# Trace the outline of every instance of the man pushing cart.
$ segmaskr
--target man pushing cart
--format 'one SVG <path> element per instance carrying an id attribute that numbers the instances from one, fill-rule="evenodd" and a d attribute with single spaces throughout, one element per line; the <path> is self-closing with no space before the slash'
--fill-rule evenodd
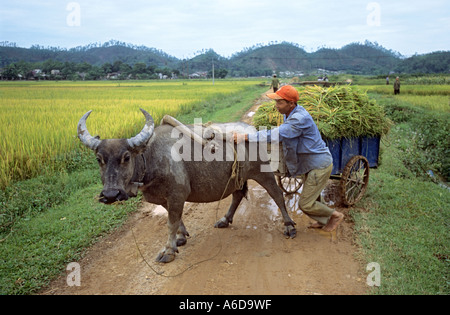
<path id="1" fill-rule="evenodd" d="M 289 85 L 284 85 L 275 93 L 267 94 L 269 98 L 276 100 L 276 107 L 279 112 L 284 115 L 284 123 L 278 127 L 270 130 L 264 130 L 251 134 L 241 134 L 235 133 L 233 137 L 235 142 L 239 143 L 244 141 L 253 142 L 270 142 L 272 138 L 277 139 L 282 142 L 283 152 L 287 169 L 291 177 L 304 176 L 303 188 L 300 197 L 299 206 L 302 211 L 317 222 L 310 226 L 314 228 L 320 228 L 327 232 L 332 232 L 337 228 L 344 218 L 343 214 L 317 200 L 331 175 L 333 168 L 333 159 L 330 151 L 323 140 L 317 126 L 309 113 L 301 106 L 297 104 L 299 100 L 299 93 L 295 88 Z"/>

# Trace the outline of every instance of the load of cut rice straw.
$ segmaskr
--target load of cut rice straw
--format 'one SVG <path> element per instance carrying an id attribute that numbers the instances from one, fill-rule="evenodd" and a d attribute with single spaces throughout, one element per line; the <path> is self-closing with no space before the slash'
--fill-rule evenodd
<path id="1" fill-rule="evenodd" d="M 366 92 L 356 87 L 346 85 L 325 88 L 317 86 L 310 86 L 299 88 L 300 99 L 298 104 L 302 106 L 310 113 L 317 125 L 323 137 L 331 139 L 359 137 L 362 136 L 381 136 L 387 134 L 393 122 L 386 116 L 383 107 L 377 104 L 375 100 L 369 98 Z M 257 128 L 264 126 L 268 128 L 274 126 L 278 126 L 283 123 L 283 117 L 277 110 L 275 106 L 275 102 L 269 102 L 260 106 L 253 118 L 253 125 Z"/>

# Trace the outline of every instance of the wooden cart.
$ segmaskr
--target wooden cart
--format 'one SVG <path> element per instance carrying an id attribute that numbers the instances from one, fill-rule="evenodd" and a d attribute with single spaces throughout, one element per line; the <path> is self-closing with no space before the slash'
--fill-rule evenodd
<path id="1" fill-rule="evenodd" d="M 376 168 L 378 165 L 380 142 L 380 137 L 361 137 L 349 139 L 343 138 L 334 140 L 324 139 L 333 157 L 333 167 L 331 179 L 340 179 L 339 192 L 345 205 L 350 206 L 354 204 L 360 200 L 366 191 L 369 179 L 369 168 Z M 280 145 L 280 162 L 277 169 L 274 173 L 276 176 L 278 184 L 283 191 L 287 194 L 291 194 L 297 192 L 303 184 L 301 176 L 291 177 L 288 173 Z"/>

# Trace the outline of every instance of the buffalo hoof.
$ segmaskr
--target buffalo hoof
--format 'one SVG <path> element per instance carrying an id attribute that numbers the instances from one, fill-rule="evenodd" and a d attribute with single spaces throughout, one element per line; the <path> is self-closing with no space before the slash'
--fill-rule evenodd
<path id="1" fill-rule="evenodd" d="M 184 235 L 181 237 L 177 237 L 177 238 L 176 242 L 177 246 L 183 246 L 187 243 L 187 239 Z"/>
<path id="2" fill-rule="evenodd" d="M 227 228 L 229 225 L 229 221 L 224 217 L 222 218 L 216 223 L 215 223 L 214 227 L 217 228 Z"/>
<path id="3" fill-rule="evenodd" d="M 285 229 L 284 234 L 287 238 L 291 238 L 292 239 L 296 237 L 297 232 L 295 227 L 288 225 L 290 226 L 285 226 Z"/>
<path id="4" fill-rule="evenodd" d="M 187 237 L 189 237 L 190 236 L 188 232 L 184 229 L 184 230 L 178 232 L 176 236 L 176 242 L 177 246 L 184 246 L 187 242 Z"/>
<path id="5" fill-rule="evenodd" d="M 163 263 L 167 263 L 171 262 L 175 259 L 176 255 L 174 250 L 165 248 L 159 253 L 156 259 L 156 262 Z"/>

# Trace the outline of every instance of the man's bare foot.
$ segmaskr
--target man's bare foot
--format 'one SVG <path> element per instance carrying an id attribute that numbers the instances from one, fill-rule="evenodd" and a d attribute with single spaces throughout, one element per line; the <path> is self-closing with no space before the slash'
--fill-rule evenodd
<path id="1" fill-rule="evenodd" d="M 307 227 L 309 228 L 320 229 L 324 227 L 324 225 L 318 222 L 314 223 Z"/>
<path id="2" fill-rule="evenodd" d="M 331 232 L 335 230 L 340 224 L 343 220 L 345 215 L 336 211 L 331 215 L 331 216 L 328 222 L 322 229 L 323 231 L 327 232 Z"/>

